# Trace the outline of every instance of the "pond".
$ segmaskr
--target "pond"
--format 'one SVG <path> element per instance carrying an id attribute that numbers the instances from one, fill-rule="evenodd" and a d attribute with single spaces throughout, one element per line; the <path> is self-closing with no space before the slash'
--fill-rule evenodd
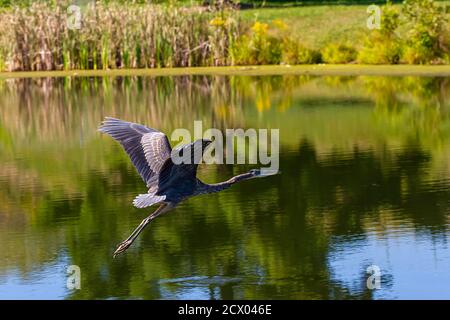
<path id="1" fill-rule="evenodd" d="M 0 299 L 337 299 L 450 298 L 450 80 L 444 77 L 318 76 L 290 76 L 223 76 L 48 78 L 0 80 Z M 115 141 L 96 130 L 105 115 L 145 124 L 169 134 L 176 128 L 192 129 L 195 120 L 202 120 L 205 128 L 263 128 L 280 130 L 279 175 L 242 182 L 223 192 L 190 199 L 152 223 L 125 254 L 113 259 L 112 254 L 117 246 L 154 208 L 138 209 L 132 206 L 133 197 L 147 189 L 126 155 Z M 223 165 L 200 165 L 197 176 L 207 182 L 218 182 L 261 165 Z M 77 265 L 81 273 L 80 289 L 67 288 L 68 268 Z M 380 281 L 375 288 L 367 286 L 375 269 Z"/>

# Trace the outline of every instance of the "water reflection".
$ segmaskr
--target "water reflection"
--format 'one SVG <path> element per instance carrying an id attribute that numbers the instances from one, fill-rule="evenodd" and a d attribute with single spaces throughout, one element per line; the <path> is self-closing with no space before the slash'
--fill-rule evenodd
<path id="1" fill-rule="evenodd" d="M 0 81 L 0 298 L 114 298 L 179 299 L 286 298 L 290 299 L 369 298 L 450 298 L 448 241 L 450 220 L 450 123 L 449 106 L 450 84 L 447 78 L 319 77 L 294 76 L 258 77 L 195 77 L 169 78 L 81 78 Z M 126 255 L 114 261 L 111 256 L 116 244 L 134 228 L 149 211 L 132 208 L 131 202 L 135 195 L 146 190 L 121 148 L 95 131 L 104 115 L 145 123 L 167 132 L 179 127 L 192 129 L 194 120 L 203 120 L 205 128 L 280 128 L 280 167 L 283 175 L 246 182 L 223 193 L 191 199 L 171 213 L 152 224 Z M 224 166 L 201 166 L 198 174 L 208 182 L 221 181 L 250 167 Z M 365 286 L 365 270 L 369 264 L 379 265 L 383 274 L 381 290 L 370 291 Z M 66 267 L 71 264 L 79 265 L 82 273 L 82 290 L 66 290 Z"/>
<path id="2" fill-rule="evenodd" d="M 397 230 L 388 230 L 384 236 L 374 233 L 370 233 L 362 239 L 355 237 L 350 237 L 346 239 L 333 239 L 333 247 L 328 258 L 333 281 L 337 282 L 353 294 L 362 294 L 364 298 L 387 299 L 448 299 L 448 285 L 450 281 L 448 271 L 450 255 L 449 244 L 449 235 L 435 237 L 435 234 L 425 231 L 416 233 L 412 230 L 403 231 Z M 366 273 L 367 266 L 376 265 L 384 266 L 381 270 L 381 280 L 380 290 L 368 290 L 366 284 L 367 279 L 370 274 Z"/>

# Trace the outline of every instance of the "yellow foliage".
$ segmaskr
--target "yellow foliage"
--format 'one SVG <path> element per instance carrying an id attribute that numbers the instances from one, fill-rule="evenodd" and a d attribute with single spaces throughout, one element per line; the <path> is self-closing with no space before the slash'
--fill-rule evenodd
<path id="1" fill-rule="evenodd" d="M 227 21 L 220 17 L 215 17 L 211 20 L 210 20 L 209 24 L 212 26 L 221 26 L 225 25 L 226 22 Z"/>
<path id="2" fill-rule="evenodd" d="M 276 27 L 281 30 L 287 30 L 288 28 L 288 26 L 283 20 L 279 19 L 274 19 L 272 22 L 272 24 Z"/>
<path id="3" fill-rule="evenodd" d="M 261 23 L 257 21 L 257 23 L 256 21 L 252 27 L 252 31 L 256 34 L 261 35 L 266 35 L 268 31 L 268 24 L 264 23 Z"/>

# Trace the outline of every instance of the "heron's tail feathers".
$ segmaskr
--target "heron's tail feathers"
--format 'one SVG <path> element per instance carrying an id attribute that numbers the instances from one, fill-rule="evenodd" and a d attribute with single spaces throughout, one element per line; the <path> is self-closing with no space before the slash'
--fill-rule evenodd
<path id="1" fill-rule="evenodd" d="M 141 194 L 136 197 L 133 201 L 133 205 L 138 208 L 144 208 L 160 202 L 164 200 L 165 200 L 166 196 L 159 196 L 154 194 L 150 194 L 149 193 L 145 194 Z"/>

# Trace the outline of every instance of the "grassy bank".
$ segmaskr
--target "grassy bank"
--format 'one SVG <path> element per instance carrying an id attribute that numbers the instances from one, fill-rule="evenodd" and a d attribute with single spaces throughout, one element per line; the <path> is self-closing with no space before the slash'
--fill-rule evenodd
<path id="1" fill-rule="evenodd" d="M 103 2 L 83 6 L 79 25 L 73 29 L 74 15 L 67 12 L 67 5 L 60 4 L 35 3 L 31 6 L 0 11 L 0 71 L 87 70 L 228 66 L 238 65 L 315 64 L 319 63 L 334 64 L 358 63 L 363 64 L 450 64 L 450 35 L 449 14 L 442 10 L 442 5 L 450 2 L 434 3 L 430 0 L 406 0 L 403 4 L 383 5 L 380 28 L 373 30 L 367 29 L 367 5 L 319 5 L 284 8 L 264 8 L 245 10 L 224 9 L 217 11 L 194 5 L 184 6 L 138 4 L 128 6 L 115 2 L 107 4 Z"/>
<path id="2" fill-rule="evenodd" d="M 137 76 L 148 76 L 152 77 L 161 76 L 204 75 L 232 75 L 253 76 L 276 75 L 320 75 L 325 76 L 329 75 L 344 76 L 366 75 L 389 76 L 419 76 L 442 77 L 450 77 L 450 65 L 435 66 L 403 65 L 385 65 L 381 66 L 363 65 L 321 65 L 272 66 L 244 66 L 210 67 L 170 68 L 146 69 L 126 69 L 104 70 L 83 70 L 61 71 L 27 72 L 0 72 L 0 79 L 25 78 L 69 77 L 94 77 Z"/>
<path id="3" fill-rule="evenodd" d="M 355 1 L 351 5 L 339 2 L 336 4 L 320 4 L 310 5 L 307 3 L 300 6 L 285 7 L 281 6 L 264 7 L 255 9 L 242 10 L 240 14 L 243 19 L 250 22 L 257 20 L 261 22 L 268 23 L 274 20 L 279 19 L 283 20 L 289 27 L 292 33 L 307 46 L 318 49 L 326 45 L 331 42 L 349 42 L 362 45 L 364 38 L 368 35 L 369 31 L 366 26 L 366 22 L 368 17 L 367 9 L 369 4 L 378 3 L 381 7 L 386 1 L 359 2 Z M 447 7 L 447 19 L 450 19 L 450 1 L 440 1 L 436 3 L 443 7 Z M 391 6 L 400 12 L 402 8 L 402 2 L 398 1 Z M 407 30 L 401 27 L 400 33 L 404 34 Z"/>
<path id="4" fill-rule="evenodd" d="M 304 44 L 304 45 L 314 49 L 319 49 L 331 42 L 348 42 L 359 43 L 367 34 L 368 30 L 366 26 L 367 12 L 367 5 L 320 5 L 299 7 L 279 8 L 266 8 L 243 10 L 240 14 L 243 20 L 250 22 L 257 21 L 270 24 L 273 20 L 282 20 L 287 24 L 292 35 Z"/>

